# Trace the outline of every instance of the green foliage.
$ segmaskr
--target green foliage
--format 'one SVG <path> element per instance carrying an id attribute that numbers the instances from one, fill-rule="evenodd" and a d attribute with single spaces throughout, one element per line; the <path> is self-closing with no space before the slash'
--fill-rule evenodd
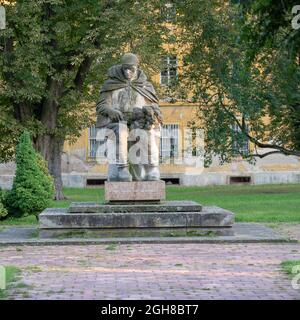
<path id="1" fill-rule="evenodd" d="M 36 152 L 37 160 L 37 164 L 44 176 L 45 182 L 44 186 L 46 190 L 49 194 L 53 194 L 55 189 L 54 188 L 54 180 L 53 178 L 49 173 L 46 161 L 44 159 L 40 153 Z"/>
<path id="2" fill-rule="evenodd" d="M 143 68 L 152 75 L 153 71 L 153 63 L 161 53 L 162 33 L 160 7 L 164 1 L 92 0 L 29 0 L 18 1 L 6 6 L 7 28 L 0 31 L 0 156 L 1 161 L 9 160 L 13 156 L 17 138 L 24 129 L 29 130 L 35 140 L 42 136 L 49 135 L 73 141 L 80 136 L 82 129 L 89 127 L 94 121 L 93 113 L 100 88 L 105 78 L 108 67 L 117 62 L 124 51 L 133 51 L 140 56 Z"/>
<path id="3" fill-rule="evenodd" d="M 250 161 L 258 157 L 262 157 L 275 153 L 279 153 L 287 155 L 300 155 L 300 86 L 299 50 L 291 50 L 298 47 L 299 37 L 295 38 L 295 33 L 300 31 L 292 30 L 290 12 L 293 1 L 281 1 L 289 5 L 284 9 L 274 1 L 246 1 L 244 5 L 233 5 L 230 1 L 216 0 L 199 2 L 195 0 L 187 2 L 175 1 L 179 15 L 178 23 L 182 26 L 183 31 L 180 38 L 183 47 L 188 46 L 190 50 L 186 57 L 187 65 L 182 75 L 184 86 L 188 92 L 192 88 L 194 93 L 193 100 L 200 105 L 194 122 L 205 131 L 206 143 L 206 162 L 210 164 L 214 156 L 218 156 L 221 163 L 231 161 L 238 155 Z M 254 150 L 247 153 L 242 150 L 247 139 L 255 146 Z M 280 12 L 280 19 L 277 19 Z"/>
<path id="4" fill-rule="evenodd" d="M 5 208 L 3 203 L 5 198 L 5 192 L 0 189 L 0 219 L 1 219 L 7 216 L 8 212 L 7 212 L 6 208 Z"/>
<path id="5" fill-rule="evenodd" d="M 61 156 L 65 140 L 74 143 L 81 135 L 83 130 L 95 123 L 95 106 L 101 86 L 106 77 L 107 70 L 111 65 L 119 62 L 123 52 L 131 51 L 139 55 L 143 67 L 150 76 L 154 71 L 153 62 L 157 61 L 162 51 L 162 35 L 164 31 L 160 9 L 166 0 L 141 1 L 129 0 L 27 0 L 25 1 L 12 1 L 6 6 L 7 28 L 0 31 L 0 161 L 7 161 L 13 158 L 17 140 L 25 128 L 32 134 L 35 147 L 47 160 L 50 173 L 55 179 L 55 199 L 62 199 Z"/>
<path id="6" fill-rule="evenodd" d="M 16 216 L 21 216 L 29 214 L 33 214 L 38 215 L 43 210 L 48 207 L 53 197 L 54 190 L 53 189 L 53 182 L 46 170 L 46 167 L 34 149 L 28 132 L 24 132 L 17 147 L 16 158 L 16 175 L 14 179 L 12 189 L 7 196 L 5 200 L 5 204 L 9 211 L 9 215 Z"/>

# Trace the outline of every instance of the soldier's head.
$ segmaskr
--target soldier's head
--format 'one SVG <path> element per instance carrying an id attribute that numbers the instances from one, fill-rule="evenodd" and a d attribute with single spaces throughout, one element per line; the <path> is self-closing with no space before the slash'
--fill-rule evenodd
<path id="1" fill-rule="evenodd" d="M 122 68 L 124 75 L 126 79 L 131 80 L 135 79 L 137 77 L 138 63 L 139 65 L 138 57 L 135 55 L 131 53 L 125 53 L 121 60 Z"/>

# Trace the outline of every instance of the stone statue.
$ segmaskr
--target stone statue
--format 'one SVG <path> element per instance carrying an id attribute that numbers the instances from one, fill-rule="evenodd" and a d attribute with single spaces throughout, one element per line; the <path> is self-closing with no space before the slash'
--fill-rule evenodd
<path id="1" fill-rule="evenodd" d="M 162 115 L 158 103 L 158 99 L 151 83 L 147 81 L 145 73 L 138 67 L 139 63 L 137 56 L 131 53 L 126 53 L 121 60 L 121 64 L 112 66 L 108 71 L 108 78 L 104 83 L 100 91 L 100 98 L 96 106 L 97 116 L 97 128 L 106 128 L 112 130 L 116 139 L 116 157 L 114 163 L 109 163 L 108 176 L 109 181 L 160 180 L 159 165 L 159 148 L 160 126 L 162 122 Z M 130 149 L 134 144 L 140 140 L 142 136 L 147 138 L 141 144 L 145 149 L 147 153 L 147 161 L 143 161 L 139 163 L 130 160 Z M 143 132 L 140 137 L 132 138 L 131 133 L 137 129 Z"/>

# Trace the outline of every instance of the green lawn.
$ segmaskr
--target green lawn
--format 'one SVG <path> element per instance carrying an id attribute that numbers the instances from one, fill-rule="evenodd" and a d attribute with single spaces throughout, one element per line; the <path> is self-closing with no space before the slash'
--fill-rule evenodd
<path id="1" fill-rule="evenodd" d="M 17 267 L 13 266 L 7 266 L 5 267 L 6 275 L 6 288 L 9 288 L 12 283 L 16 280 L 18 275 L 19 275 L 21 271 L 22 270 Z M 0 299 L 4 299 L 7 298 L 7 290 L 1 290 L 0 288 Z"/>
<path id="2" fill-rule="evenodd" d="M 280 185 L 240 186 L 236 185 L 207 187 L 189 187 L 183 188 L 169 187 L 167 191 L 167 199 L 172 200 L 178 199 L 193 200 L 206 205 L 216 205 L 224 208 L 236 213 L 236 221 L 245 222 L 300 222 L 300 184 L 295 185 Z"/>
<path id="3" fill-rule="evenodd" d="M 236 214 L 236 221 L 249 222 L 296 222 L 300 223 L 300 184 L 286 184 L 282 185 L 261 185 L 257 186 L 249 185 L 229 185 L 223 186 L 193 187 L 167 186 L 167 200 L 193 200 L 205 205 L 216 205 L 232 211 Z M 73 201 L 93 201 L 100 202 L 104 201 L 104 188 L 64 188 L 64 193 L 68 198 L 68 200 L 55 202 L 52 203 L 52 207 L 66 207 Z M 35 217 L 27 217 L 22 220 L 7 220 L 0 222 L 0 225 L 15 224 L 36 224 Z"/>

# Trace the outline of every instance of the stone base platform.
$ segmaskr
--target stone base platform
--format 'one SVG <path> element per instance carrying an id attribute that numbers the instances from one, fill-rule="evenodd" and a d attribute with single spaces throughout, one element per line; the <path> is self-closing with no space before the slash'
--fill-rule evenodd
<path id="1" fill-rule="evenodd" d="M 138 202 L 134 204 L 101 204 L 93 202 L 73 202 L 68 209 L 67 212 L 72 213 L 136 213 L 159 212 L 202 212 L 202 205 L 197 203 L 193 201 L 165 201 L 158 204 L 150 202 L 145 203 L 143 202 Z"/>
<path id="2" fill-rule="evenodd" d="M 234 232 L 232 228 L 177 228 L 123 228 L 113 229 L 114 228 L 99 229 L 40 229 L 39 234 L 39 239 L 57 239 L 80 238 L 86 239 L 113 238 L 143 238 L 156 237 L 160 238 L 181 237 L 205 237 L 228 236 L 234 236 Z"/>
<path id="3" fill-rule="evenodd" d="M 204 206 L 192 201 L 166 201 L 159 204 L 146 204 L 126 205 L 118 204 L 112 205 L 108 204 L 86 203 L 74 203 L 67 209 L 62 209 L 52 208 L 44 210 L 39 216 L 40 237 L 56 237 L 68 233 L 86 233 L 88 230 L 89 236 L 118 237 L 173 236 L 212 235 L 233 235 L 232 226 L 234 222 L 234 213 L 214 206 Z"/>

